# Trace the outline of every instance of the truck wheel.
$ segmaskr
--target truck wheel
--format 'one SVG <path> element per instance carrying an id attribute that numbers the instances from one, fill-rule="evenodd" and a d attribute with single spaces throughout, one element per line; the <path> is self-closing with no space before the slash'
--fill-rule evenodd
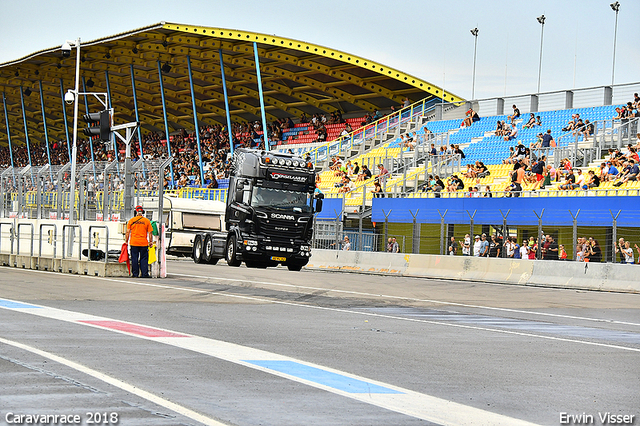
<path id="1" fill-rule="evenodd" d="M 213 249 L 213 242 L 210 234 L 207 234 L 204 239 L 203 248 L 203 262 L 206 263 L 211 263 L 212 259 Z"/>
<path id="2" fill-rule="evenodd" d="M 203 242 L 202 237 L 199 233 L 194 239 L 192 257 L 195 263 L 199 264 L 203 262 Z"/>
<path id="3" fill-rule="evenodd" d="M 227 241 L 226 254 L 226 260 L 228 265 L 231 266 L 236 267 L 240 266 L 241 262 L 237 257 L 236 237 L 232 235 Z"/>

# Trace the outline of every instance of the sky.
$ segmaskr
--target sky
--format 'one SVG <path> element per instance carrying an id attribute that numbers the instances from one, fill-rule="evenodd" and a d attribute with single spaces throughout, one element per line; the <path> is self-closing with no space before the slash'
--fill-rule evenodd
<path id="1" fill-rule="evenodd" d="M 475 40 L 469 30 L 478 27 L 475 99 L 531 94 L 537 92 L 540 48 L 542 27 L 535 18 L 545 14 L 540 92 L 609 85 L 612 79 L 614 34 L 616 14 L 610 7 L 611 0 L 550 0 L 524 1 L 481 0 L 467 1 L 445 0 L 396 1 L 326 0 L 312 2 L 305 0 L 157 0 L 153 1 L 139 0 L 80 1 L 70 0 L 0 0 L 0 63 L 17 59 L 37 51 L 60 45 L 66 40 L 79 38 L 89 41 L 165 21 L 186 24 L 244 30 L 276 35 L 330 47 L 382 63 L 438 85 L 463 98 L 471 99 Z M 615 84 L 640 82 L 640 50 L 637 37 L 640 0 L 619 0 L 621 5 L 618 17 Z"/>

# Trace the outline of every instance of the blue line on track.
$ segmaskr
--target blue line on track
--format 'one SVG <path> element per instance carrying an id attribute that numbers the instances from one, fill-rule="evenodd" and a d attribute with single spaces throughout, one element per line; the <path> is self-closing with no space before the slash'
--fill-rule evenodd
<path id="1" fill-rule="evenodd" d="M 401 394 L 401 392 L 371 383 L 302 364 L 292 361 L 245 360 L 245 362 L 276 371 L 305 380 L 309 381 L 350 393 Z"/>
<path id="2" fill-rule="evenodd" d="M 12 301 L 0 299 L 0 307 L 12 309 L 21 309 L 26 308 L 39 309 L 42 307 Z"/>

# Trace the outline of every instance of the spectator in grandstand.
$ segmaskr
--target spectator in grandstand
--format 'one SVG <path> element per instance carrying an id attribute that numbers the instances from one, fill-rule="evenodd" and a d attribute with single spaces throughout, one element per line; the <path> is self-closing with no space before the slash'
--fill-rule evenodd
<path id="1" fill-rule="evenodd" d="M 564 132 L 574 131 L 576 123 L 577 119 L 576 118 L 576 114 L 572 114 L 571 118 L 567 123 L 561 130 Z"/>
<path id="2" fill-rule="evenodd" d="M 586 248 L 583 249 L 584 253 L 584 258 L 586 262 L 601 262 L 602 258 L 602 253 L 601 249 L 597 240 L 589 237 L 589 242 L 587 243 Z"/>
<path id="3" fill-rule="evenodd" d="M 634 264 L 634 253 L 630 246 L 630 242 L 626 241 L 624 244 L 624 248 L 621 249 L 622 253 L 624 256 L 624 262 L 621 263 L 630 264 Z"/>
<path id="4" fill-rule="evenodd" d="M 356 188 L 355 185 L 348 176 L 344 176 L 343 181 L 344 182 L 342 187 L 337 191 L 340 193 L 348 193 L 352 191 Z"/>
<path id="5" fill-rule="evenodd" d="M 524 124 L 523 129 L 528 129 L 533 127 L 536 125 L 536 121 L 534 113 L 530 113 L 530 116 L 526 124 Z"/>
<path id="6" fill-rule="evenodd" d="M 507 141 L 516 139 L 518 135 L 518 131 L 517 126 L 516 124 L 513 124 L 511 129 L 509 133 L 504 136 L 504 141 Z"/>
<path id="7" fill-rule="evenodd" d="M 600 178 L 593 170 L 589 170 L 587 178 L 585 184 L 581 187 L 586 190 L 591 188 L 595 188 L 599 187 L 600 183 Z"/>
<path id="8" fill-rule="evenodd" d="M 636 148 L 630 145 L 629 143 L 628 148 L 628 153 L 626 157 L 629 161 L 633 160 L 636 164 L 640 162 L 640 158 L 638 155 Z"/>
<path id="9" fill-rule="evenodd" d="M 478 114 L 475 110 L 471 109 L 469 109 L 466 113 L 466 117 L 463 121 L 463 123 L 465 127 L 469 127 L 475 122 L 479 121 L 480 119 L 479 115 Z"/>
<path id="10" fill-rule="evenodd" d="M 379 181 L 376 180 L 374 183 L 374 187 L 372 191 L 371 191 L 374 197 L 377 198 L 384 198 L 384 193 Z"/>
<path id="11" fill-rule="evenodd" d="M 392 253 L 398 253 L 400 252 L 399 245 L 395 237 L 393 237 L 392 240 Z"/>
<path id="12" fill-rule="evenodd" d="M 519 197 L 522 190 L 522 185 L 525 175 L 524 165 L 522 161 L 514 164 L 514 169 L 511 173 L 511 178 L 512 186 L 509 192 L 511 192 L 510 196 Z"/>
<path id="13" fill-rule="evenodd" d="M 590 136 L 593 135 L 595 128 L 593 123 L 592 123 L 587 119 L 586 118 L 584 125 L 582 133 L 583 137 L 583 141 L 587 141 Z"/>
<path id="14" fill-rule="evenodd" d="M 480 235 L 476 235 L 474 240 L 473 249 L 473 256 L 476 257 L 480 257 L 482 253 L 482 243 Z"/>
<path id="15" fill-rule="evenodd" d="M 502 249 L 502 245 L 500 241 L 497 236 L 493 235 L 491 237 L 491 241 L 489 244 L 489 257 L 500 257 L 501 249 Z"/>
<path id="16" fill-rule="evenodd" d="M 508 118 L 513 126 L 515 124 L 515 120 L 519 118 L 520 116 L 520 111 L 515 104 L 513 106 L 512 104 L 513 114 L 509 116 L 508 117 Z"/>
<path id="17" fill-rule="evenodd" d="M 547 235 L 542 247 L 542 255 L 544 260 L 558 260 L 559 254 L 558 256 L 559 249 L 558 245 L 555 241 L 551 235 Z"/>
<path id="18" fill-rule="evenodd" d="M 351 126 L 348 122 L 345 122 L 345 130 L 349 133 L 353 132 L 353 130 Z"/>
<path id="19" fill-rule="evenodd" d="M 495 130 L 495 135 L 498 136 L 504 136 L 504 121 L 497 120 L 497 126 Z"/>
<path id="20" fill-rule="evenodd" d="M 429 140 L 433 137 L 433 133 L 428 129 L 426 125 L 424 126 L 423 127 L 425 141 L 428 140 Z"/>
<path id="21" fill-rule="evenodd" d="M 371 179 L 372 175 L 372 174 L 368 166 L 363 164 L 362 169 L 359 175 L 357 176 L 356 181 L 357 182 L 365 181 L 366 180 Z"/>
<path id="22" fill-rule="evenodd" d="M 535 173 L 535 183 L 532 189 L 533 190 L 539 189 L 545 177 L 546 169 L 546 156 L 542 155 L 538 161 L 532 166 L 531 170 L 534 175 Z"/>
<path id="23" fill-rule="evenodd" d="M 483 196 L 487 198 L 492 198 L 493 196 L 491 190 L 491 188 L 488 184 L 485 188 L 485 191 Z"/>
<path id="24" fill-rule="evenodd" d="M 459 245 L 454 236 L 452 236 L 450 240 L 450 243 L 448 249 L 448 254 L 451 255 L 456 255 L 457 253 L 458 247 Z"/>
<path id="25" fill-rule="evenodd" d="M 461 191 L 464 190 L 464 183 L 458 176 L 454 174 L 449 178 L 449 182 L 447 187 L 447 191 L 450 192 L 455 192 L 459 190 Z"/>
<path id="26" fill-rule="evenodd" d="M 360 172 L 360 168 L 358 164 L 358 162 L 354 162 L 354 164 L 352 170 L 352 175 L 358 176 Z"/>
<path id="27" fill-rule="evenodd" d="M 509 152 L 510 152 L 508 157 L 502 161 L 504 165 L 505 164 L 513 164 L 513 162 L 517 161 L 516 158 L 516 154 L 515 150 L 513 146 L 512 146 L 510 147 L 509 148 Z"/>
<path id="28" fill-rule="evenodd" d="M 384 186 L 385 183 L 387 178 L 390 174 L 388 170 L 382 165 L 384 164 L 378 164 L 377 169 L 378 167 L 378 174 L 375 178 Z"/>
<path id="29" fill-rule="evenodd" d="M 462 248 L 462 255 L 465 256 L 470 256 L 471 254 L 471 242 L 470 235 L 466 234 L 461 244 Z"/>
<path id="30" fill-rule="evenodd" d="M 483 257 L 488 257 L 489 253 L 489 242 L 485 233 L 483 233 L 481 237 L 481 249 L 480 256 Z"/>
<path id="31" fill-rule="evenodd" d="M 348 130 L 347 132 L 346 124 L 345 127 L 340 134 L 340 136 L 344 138 L 348 137 L 350 132 Z M 348 123 L 347 124 L 348 126 Z"/>
<path id="32" fill-rule="evenodd" d="M 382 118 L 383 118 L 383 116 L 380 112 L 380 111 L 376 109 L 374 112 L 372 119 L 372 121 L 376 121 Z"/>
<path id="33" fill-rule="evenodd" d="M 540 116 L 536 116 L 536 121 L 535 126 L 540 126 L 541 128 L 542 124 L 541 118 Z"/>
<path id="34" fill-rule="evenodd" d="M 487 177 L 490 173 L 487 167 L 483 162 L 478 160 L 475 164 L 474 169 L 476 173 L 476 178 L 481 179 Z"/>
<path id="35" fill-rule="evenodd" d="M 475 178 L 476 176 L 476 172 L 474 166 L 471 164 L 467 164 L 467 168 L 465 172 L 464 171 L 464 176 L 467 178 Z"/>
<path id="36" fill-rule="evenodd" d="M 633 160 L 628 160 L 630 161 L 624 163 L 625 165 L 621 176 L 618 182 L 615 183 L 614 186 L 618 187 L 629 181 L 633 181 L 637 180 L 638 174 L 640 173 L 640 169 L 637 163 Z"/>
<path id="37" fill-rule="evenodd" d="M 411 102 L 409 98 L 408 97 L 405 97 L 404 101 L 403 99 L 403 106 L 401 107 L 405 108 L 410 106 L 411 104 Z"/>
<path id="38" fill-rule="evenodd" d="M 434 143 L 432 143 L 431 146 L 429 153 L 430 157 L 431 155 L 431 160 L 432 162 L 435 161 L 435 157 L 437 157 L 438 153 Z"/>

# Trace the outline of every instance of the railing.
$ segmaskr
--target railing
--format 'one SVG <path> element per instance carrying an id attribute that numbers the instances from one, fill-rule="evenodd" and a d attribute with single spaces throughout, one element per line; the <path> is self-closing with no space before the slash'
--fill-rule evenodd
<path id="1" fill-rule="evenodd" d="M 55 259 L 57 252 L 57 224 L 40 224 L 39 229 L 39 247 L 38 256 L 42 258 L 42 247 L 43 235 L 42 231 L 44 227 L 53 227 L 53 236 L 51 239 L 50 243 L 53 247 L 53 256 Z"/>
<path id="2" fill-rule="evenodd" d="M 90 225 L 89 228 L 88 245 L 88 249 L 87 256 L 88 260 L 92 260 L 91 254 L 92 252 L 92 229 L 105 229 L 106 233 L 105 246 L 105 251 L 104 262 L 107 263 L 108 259 L 109 249 L 108 251 L 109 243 L 109 230 L 108 226 L 104 225 Z M 99 244 L 99 239 L 96 235 L 96 241 L 97 239 L 96 248 L 97 248 Z"/>
<path id="3" fill-rule="evenodd" d="M 353 131 L 349 135 L 340 137 L 310 150 L 309 153 L 313 162 L 324 161 L 333 156 L 341 156 L 345 151 L 357 148 L 363 149 L 365 141 L 377 138 L 382 134 L 395 130 L 402 124 L 411 121 L 416 117 L 421 116 L 425 116 L 437 108 L 432 103 L 433 99 L 424 99 L 422 100 Z"/>

